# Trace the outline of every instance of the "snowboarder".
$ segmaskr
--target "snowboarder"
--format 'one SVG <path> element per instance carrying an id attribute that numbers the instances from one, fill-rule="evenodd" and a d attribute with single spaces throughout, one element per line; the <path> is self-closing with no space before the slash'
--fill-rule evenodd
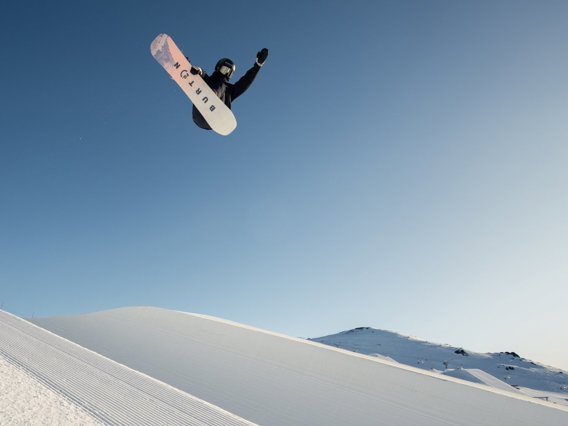
<path id="1" fill-rule="evenodd" d="M 268 49 L 264 48 L 256 54 L 256 62 L 235 84 L 228 83 L 236 68 L 235 62 L 227 58 L 220 59 L 216 64 L 214 73 L 210 76 L 203 71 L 200 67 L 192 66 L 191 73 L 195 75 L 199 74 L 222 101 L 230 108 L 233 101 L 247 90 L 254 80 L 260 69 L 264 64 L 268 56 Z M 211 130 L 211 127 L 194 105 L 192 114 L 194 122 L 202 129 Z"/>

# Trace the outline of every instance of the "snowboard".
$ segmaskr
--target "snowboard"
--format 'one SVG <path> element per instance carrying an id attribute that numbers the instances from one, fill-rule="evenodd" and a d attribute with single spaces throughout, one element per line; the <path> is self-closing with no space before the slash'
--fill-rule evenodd
<path id="1" fill-rule="evenodd" d="M 176 45 L 171 37 L 166 34 L 160 34 L 151 42 L 151 53 L 158 63 L 163 67 L 189 98 L 193 104 L 203 116 L 213 131 L 224 136 L 228 135 L 236 128 L 237 124 L 236 120 L 232 112 L 206 83 L 201 76 L 191 74 L 190 71 L 192 67 L 187 58 Z"/>

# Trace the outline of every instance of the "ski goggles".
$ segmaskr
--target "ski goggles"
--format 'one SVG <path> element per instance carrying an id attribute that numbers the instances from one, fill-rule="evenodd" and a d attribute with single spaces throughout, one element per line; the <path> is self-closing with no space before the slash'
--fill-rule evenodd
<path id="1" fill-rule="evenodd" d="M 236 66 L 234 64 L 232 67 L 227 65 L 223 65 L 219 68 L 219 72 L 223 75 L 230 77 L 235 70 Z"/>

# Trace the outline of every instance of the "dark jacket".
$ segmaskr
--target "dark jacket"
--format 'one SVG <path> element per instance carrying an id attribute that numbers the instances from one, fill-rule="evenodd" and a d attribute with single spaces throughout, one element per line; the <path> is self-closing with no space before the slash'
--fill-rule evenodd
<path id="1" fill-rule="evenodd" d="M 254 80 L 261 67 L 256 64 L 254 64 L 252 68 L 247 71 L 244 76 L 239 79 L 236 83 L 232 84 L 229 81 L 224 75 L 216 71 L 210 76 L 206 74 L 203 75 L 203 79 L 222 101 L 231 109 L 231 103 L 248 89 Z M 192 114 L 194 122 L 201 128 L 209 130 L 211 129 L 209 125 L 194 105 Z"/>

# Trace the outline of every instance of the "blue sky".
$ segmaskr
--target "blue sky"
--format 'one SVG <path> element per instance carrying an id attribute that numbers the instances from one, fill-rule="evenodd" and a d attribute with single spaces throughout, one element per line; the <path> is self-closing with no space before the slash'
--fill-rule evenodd
<path id="1" fill-rule="evenodd" d="M 564 50 L 568 36 L 568 3 L 561 1 L 451 1 L 203 2 L 85 1 L 5 2 L 0 7 L 0 31 L 5 44 L 0 86 L 0 305 L 21 316 L 65 315 L 133 305 L 151 305 L 213 315 L 293 335 L 314 337 L 365 324 L 480 351 L 513 350 L 526 357 L 567 369 L 566 311 L 568 281 L 568 60 Z M 210 71 L 219 57 L 231 57 L 237 64 L 237 78 L 253 64 L 257 50 L 268 47 L 271 55 L 250 90 L 232 105 L 239 127 L 227 139 L 193 125 L 190 103 L 150 55 L 150 42 L 160 32 L 169 33 L 192 62 Z"/>

